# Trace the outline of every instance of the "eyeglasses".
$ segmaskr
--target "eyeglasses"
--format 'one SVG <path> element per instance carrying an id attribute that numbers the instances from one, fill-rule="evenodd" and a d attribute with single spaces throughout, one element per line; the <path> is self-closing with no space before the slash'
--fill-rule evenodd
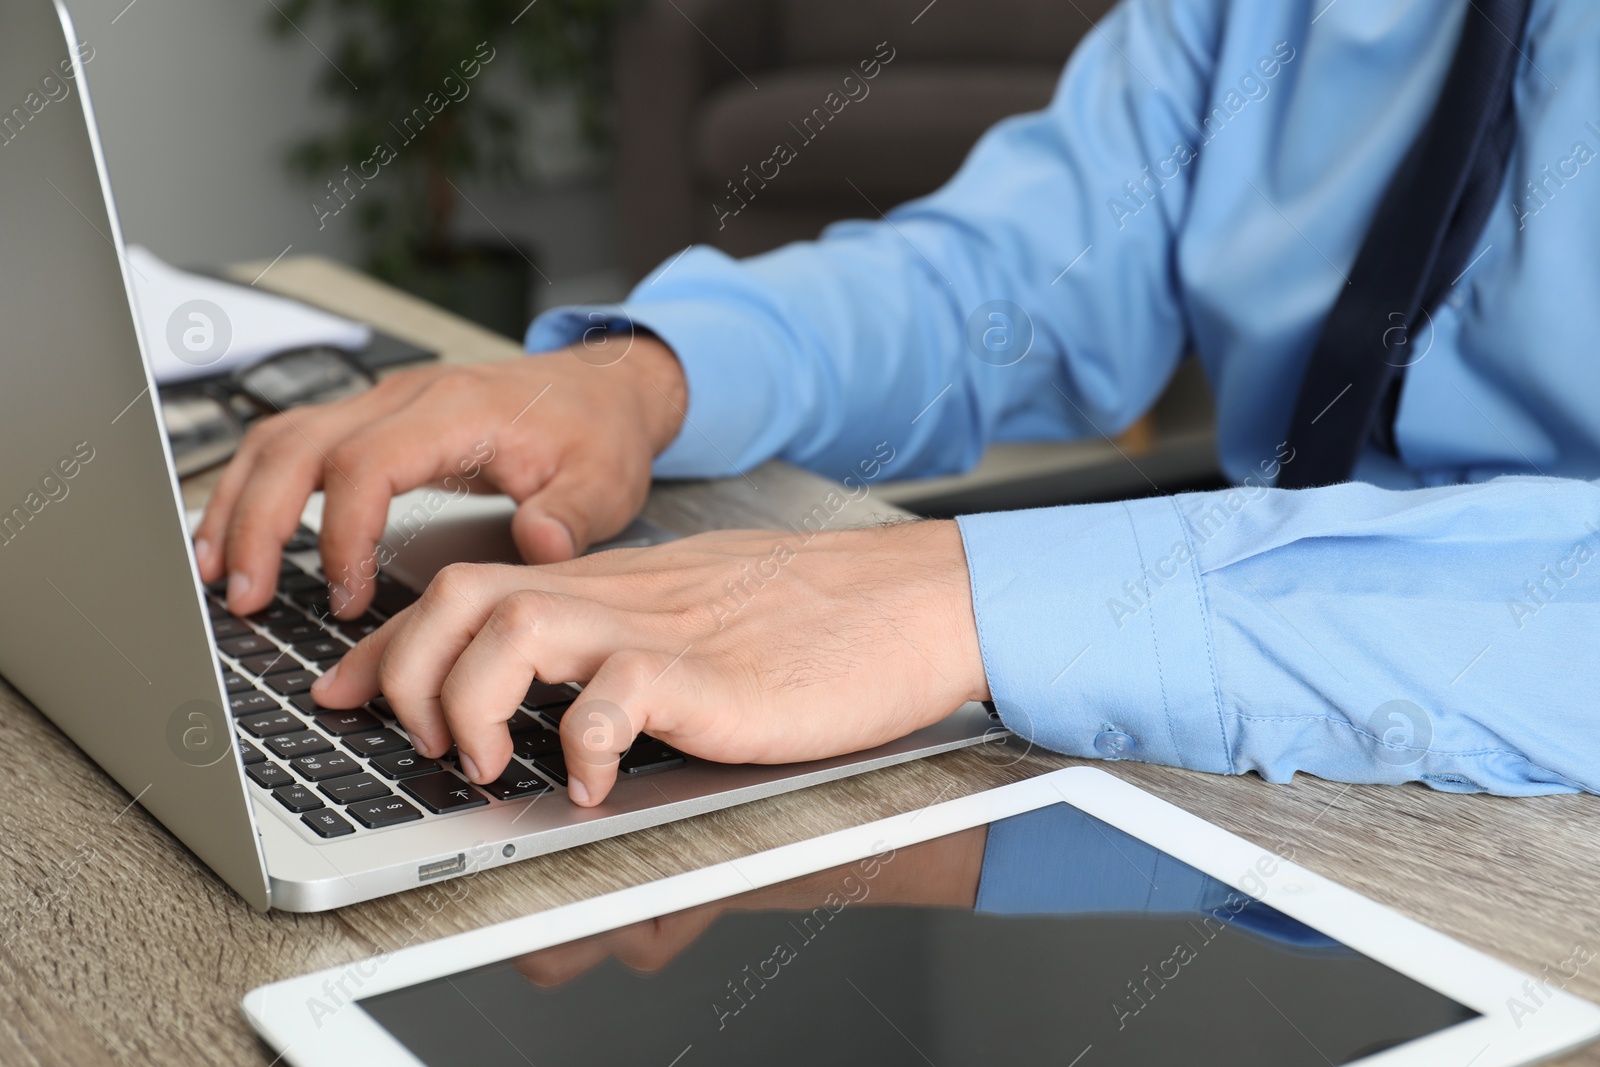
<path id="1" fill-rule="evenodd" d="M 220 378 L 161 389 L 161 404 L 178 475 L 186 477 L 225 462 L 235 454 L 248 426 L 260 417 L 305 404 L 326 403 L 357 395 L 375 384 L 374 376 L 341 350 L 325 347 L 292 350 Z"/>

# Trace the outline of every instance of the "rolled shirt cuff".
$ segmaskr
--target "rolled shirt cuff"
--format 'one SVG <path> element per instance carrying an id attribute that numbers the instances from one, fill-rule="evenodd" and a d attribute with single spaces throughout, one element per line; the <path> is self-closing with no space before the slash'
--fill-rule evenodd
<path id="1" fill-rule="evenodd" d="M 1219 773 L 1234 772 L 1214 664 L 1203 581 L 1187 527 L 1171 497 L 976 515 L 960 518 L 984 664 L 993 700 L 1008 729 L 1037 745 L 1075 756 L 1136 759 Z"/>

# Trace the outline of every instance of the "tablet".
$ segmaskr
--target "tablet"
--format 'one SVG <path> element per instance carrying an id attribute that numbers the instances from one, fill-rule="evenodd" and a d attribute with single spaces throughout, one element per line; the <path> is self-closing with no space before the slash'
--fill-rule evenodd
<path id="1" fill-rule="evenodd" d="M 1531 1063 L 1600 1036 L 1600 1009 L 1559 989 L 1586 960 L 1571 960 L 1530 977 L 1094 768 L 1074 768 L 516 920 L 256 989 L 242 1003 L 253 1026 L 288 1062 L 303 1067 L 504 1067 L 642 1064 L 671 1067 L 827 1064 L 1101 1067 L 1170 1063 L 1325 1067 L 1347 1064 L 1498 1066 Z"/>

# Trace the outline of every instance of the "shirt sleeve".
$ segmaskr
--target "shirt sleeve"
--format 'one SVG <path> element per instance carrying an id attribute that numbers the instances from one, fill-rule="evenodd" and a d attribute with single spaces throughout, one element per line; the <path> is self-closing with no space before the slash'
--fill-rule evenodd
<path id="1" fill-rule="evenodd" d="M 994 700 L 1008 728 L 1036 744 L 1071 755 L 1139 759 L 1219 773 L 1255 772 L 1270 782 L 1286 782 L 1298 771 L 1357 784 L 1421 781 L 1439 790 L 1517 795 L 1600 790 L 1600 654 L 1600 482 L 1510 476 L 1474 486 L 1392 491 L 1358 483 L 1293 492 L 1265 488 L 1275 469 L 1229 491 L 961 518 L 984 664 Z"/>
<path id="2" fill-rule="evenodd" d="M 1214 0 L 1132 0 L 1115 9 L 1076 50 L 1046 111 L 1005 120 L 983 136 L 955 177 L 937 193 L 887 211 L 862 196 L 863 221 L 835 224 L 820 238 L 738 262 L 708 247 L 694 247 L 663 264 L 621 306 L 560 308 L 536 319 L 526 341 L 534 352 L 574 343 L 596 324 L 631 323 L 661 337 L 681 359 L 690 386 L 686 426 L 655 466 L 658 476 L 710 477 L 744 470 L 776 456 L 838 479 L 888 443 L 896 456 L 889 478 L 964 470 L 996 439 L 1046 439 L 1116 432 L 1149 408 L 1186 349 L 1186 328 L 1176 284 L 1174 245 L 1193 166 L 1159 181 L 1166 191 L 1150 205 L 1159 222 L 1132 226 L 1108 203 L 1130 184 L 1155 183 L 1148 166 L 1190 139 L 1207 92 L 1220 20 Z M 851 121 L 850 107 L 872 107 L 870 95 L 846 105 L 834 121 Z"/>

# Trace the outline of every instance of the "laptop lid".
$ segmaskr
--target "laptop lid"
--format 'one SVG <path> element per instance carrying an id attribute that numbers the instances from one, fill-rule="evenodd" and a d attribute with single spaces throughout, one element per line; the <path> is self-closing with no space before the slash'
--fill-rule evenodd
<path id="1" fill-rule="evenodd" d="M 93 59 L 93 42 L 80 39 L 63 4 L 50 0 L 6 0 L 0 7 L 0 672 L 228 884 L 259 910 L 269 907 L 268 881 L 185 526 L 181 500 L 131 304 L 128 267 L 84 76 Z"/>

